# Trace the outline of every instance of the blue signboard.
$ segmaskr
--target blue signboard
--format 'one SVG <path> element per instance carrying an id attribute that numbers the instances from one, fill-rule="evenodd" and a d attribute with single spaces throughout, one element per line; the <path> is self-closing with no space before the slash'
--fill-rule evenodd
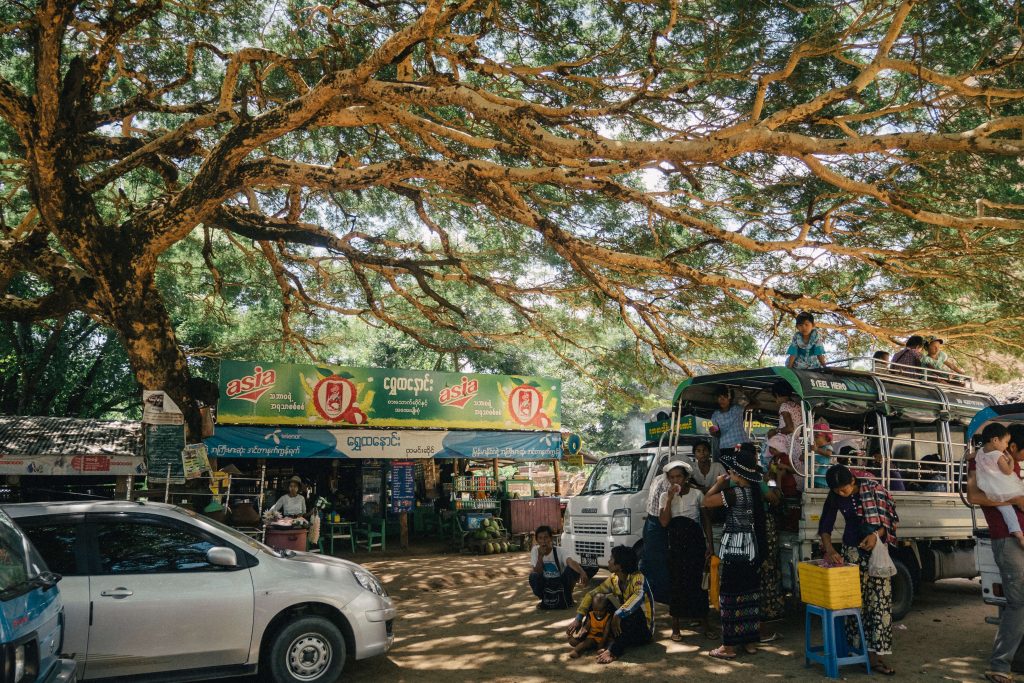
<path id="1" fill-rule="evenodd" d="M 415 501 L 415 462 L 393 462 L 392 467 L 392 487 L 391 502 L 392 512 L 398 513 L 411 511 Z"/>
<path id="2" fill-rule="evenodd" d="M 218 426 L 215 435 L 205 440 L 210 457 L 286 459 L 307 458 L 367 459 L 378 458 L 408 460 L 431 458 L 449 458 L 531 460 L 561 459 L 562 453 L 562 440 L 559 432 L 527 432 L 359 429 L 338 430 L 296 427 Z"/>

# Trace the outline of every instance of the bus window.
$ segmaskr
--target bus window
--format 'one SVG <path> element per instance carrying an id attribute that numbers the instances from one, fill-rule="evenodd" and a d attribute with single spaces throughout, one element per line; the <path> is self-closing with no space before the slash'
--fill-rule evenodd
<path id="1" fill-rule="evenodd" d="M 905 420 L 889 419 L 890 453 L 888 484 L 890 491 L 921 490 L 934 490 L 941 483 L 945 489 L 946 473 L 946 458 L 941 421 L 926 423 Z M 937 480 L 941 473 L 941 482 Z"/>

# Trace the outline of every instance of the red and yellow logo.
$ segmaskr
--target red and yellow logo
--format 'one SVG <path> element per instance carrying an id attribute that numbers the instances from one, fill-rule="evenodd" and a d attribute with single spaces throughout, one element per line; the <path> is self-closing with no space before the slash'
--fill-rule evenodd
<path id="1" fill-rule="evenodd" d="M 551 420 L 543 410 L 543 395 L 538 388 L 528 384 L 521 384 L 513 389 L 509 394 L 507 403 L 509 411 L 515 421 L 520 424 L 545 429 L 551 427 Z"/>
<path id="2" fill-rule="evenodd" d="M 356 401 L 358 392 L 356 386 L 351 380 L 335 375 L 331 375 L 320 380 L 314 388 L 313 393 L 314 406 L 319 414 L 324 418 L 332 422 L 339 422 L 343 421 L 355 425 L 364 424 L 367 419 L 366 414 L 360 409 Z"/>

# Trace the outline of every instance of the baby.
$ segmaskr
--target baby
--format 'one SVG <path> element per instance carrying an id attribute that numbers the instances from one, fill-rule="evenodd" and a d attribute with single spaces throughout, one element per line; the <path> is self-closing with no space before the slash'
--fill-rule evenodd
<path id="1" fill-rule="evenodd" d="M 1024 484 L 1014 470 L 1013 460 L 1005 451 L 1009 444 L 1010 436 L 1006 427 L 998 423 L 991 423 L 982 431 L 983 446 L 975 457 L 976 469 L 976 483 L 990 501 L 1005 502 L 1024 495 Z M 1015 511 L 1012 505 L 1001 505 L 996 508 L 1002 516 L 1009 532 L 1024 547 L 1024 536 Z"/>
<path id="2" fill-rule="evenodd" d="M 569 638 L 569 643 L 573 650 L 570 654 L 570 658 L 578 658 L 585 652 L 592 649 L 606 649 L 610 635 L 611 603 L 607 594 L 600 593 L 595 595 L 586 618 L 582 622 L 579 630 Z"/>
<path id="3" fill-rule="evenodd" d="M 819 418 L 814 424 L 813 431 L 814 438 L 812 459 L 814 464 L 813 482 L 815 488 L 828 489 L 825 474 L 833 462 L 833 434 L 827 421 Z"/>

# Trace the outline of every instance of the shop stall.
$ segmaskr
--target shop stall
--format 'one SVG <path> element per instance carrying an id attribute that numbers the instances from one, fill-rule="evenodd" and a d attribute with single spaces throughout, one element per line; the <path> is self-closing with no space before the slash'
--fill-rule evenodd
<path id="1" fill-rule="evenodd" d="M 311 499 L 323 500 L 326 525 L 356 525 L 356 540 L 374 548 L 372 534 L 381 534 L 380 545 L 397 529 L 403 544 L 410 526 L 413 532 L 429 533 L 438 527 L 438 513 L 484 512 L 499 516 L 503 491 L 498 473 L 498 462 L 553 461 L 561 457 L 563 436 L 559 433 L 560 383 L 546 378 L 294 364 L 222 362 L 215 434 L 205 439 L 212 463 L 233 462 L 243 473 L 259 469 L 266 484 L 265 510 L 293 476 L 300 476 L 309 489 Z"/>
<path id="2" fill-rule="evenodd" d="M 31 416 L 0 416 L 0 470 L 4 483 L 0 488 L 0 502 L 109 498 L 124 492 L 132 480 L 145 476 L 146 468 L 142 448 L 142 424 L 138 422 Z"/>

